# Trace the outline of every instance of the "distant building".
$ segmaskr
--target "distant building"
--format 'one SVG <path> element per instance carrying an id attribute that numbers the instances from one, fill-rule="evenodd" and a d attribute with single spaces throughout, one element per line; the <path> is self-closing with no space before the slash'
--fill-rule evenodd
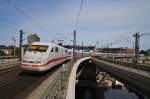
<path id="1" fill-rule="evenodd" d="M 13 46 L 10 46 L 0 45 L 0 51 L 1 53 L 0 54 L 3 55 L 12 55 L 14 48 L 13 50 Z"/>
<path id="2" fill-rule="evenodd" d="M 40 41 L 40 37 L 35 33 L 28 36 L 28 41 L 27 41 L 29 45 L 31 43 Z"/>
<path id="3" fill-rule="evenodd" d="M 134 49 L 130 48 L 99 48 L 98 51 L 104 53 L 115 53 L 119 54 L 120 53 L 129 54 L 133 54 L 134 53 Z"/>
<path id="4" fill-rule="evenodd" d="M 75 49 L 79 51 L 82 50 L 87 51 L 87 52 L 91 50 L 94 50 L 95 46 L 76 46 L 76 48 Z M 73 47 L 72 45 L 63 45 L 63 47 L 70 49 L 74 48 Z"/>

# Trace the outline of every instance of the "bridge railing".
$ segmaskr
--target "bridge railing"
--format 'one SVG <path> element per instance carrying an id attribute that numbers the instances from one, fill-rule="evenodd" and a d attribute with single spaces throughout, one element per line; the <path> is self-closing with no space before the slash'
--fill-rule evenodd
<path id="1" fill-rule="evenodd" d="M 16 62 L 19 62 L 19 57 L 0 57 L 0 63 L 1 65 L 4 64 Z"/>
<path id="2" fill-rule="evenodd" d="M 13 57 L 7 56 L 9 57 L 0 57 L 0 70 L 6 68 L 13 67 L 11 66 L 16 66 L 16 63 L 17 65 L 20 61 L 19 62 L 19 57 Z"/>
<path id="3" fill-rule="evenodd" d="M 150 72 L 150 65 L 138 64 L 134 63 L 130 63 L 121 61 L 117 61 L 112 59 L 104 58 L 99 56 L 95 56 L 96 58 L 106 61 L 117 64 L 128 67 L 135 68 L 136 69 L 145 71 Z"/>

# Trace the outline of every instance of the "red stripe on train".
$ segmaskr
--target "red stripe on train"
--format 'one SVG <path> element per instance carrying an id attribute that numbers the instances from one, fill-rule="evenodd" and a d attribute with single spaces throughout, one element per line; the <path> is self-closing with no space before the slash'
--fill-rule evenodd
<path id="1" fill-rule="evenodd" d="M 46 63 L 44 64 L 31 64 L 31 66 L 36 67 L 46 66 L 47 65 L 53 62 L 59 61 L 69 57 L 71 56 L 66 56 L 68 57 L 63 57 L 51 59 Z M 30 64 L 21 64 L 21 67 L 28 66 L 30 66 Z"/>

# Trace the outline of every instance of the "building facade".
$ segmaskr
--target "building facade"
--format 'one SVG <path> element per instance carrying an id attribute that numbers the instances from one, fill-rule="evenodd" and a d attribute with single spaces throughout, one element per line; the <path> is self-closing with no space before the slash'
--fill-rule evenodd
<path id="1" fill-rule="evenodd" d="M 8 46 L 8 47 L 4 45 L 0 45 L 0 56 L 3 55 L 1 56 L 5 55 L 3 56 L 8 55 L 9 56 L 10 54 L 11 56 L 14 50 L 13 46 Z"/>
<path id="2" fill-rule="evenodd" d="M 95 46 L 78 46 L 78 44 L 75 48 L 76 50 L 81 51 L 79 50 L 87 51 L 87 52 L 91 50 L 94 50 Z M 74 47 L 71 45 L 63 45 L 63 47 L 70 49 L 72 49 Z"/>
<path id="3" fill-rule="evenodd" d="M 97 50 L 102 53 L 114 53 L 119 54 L 120 53 L 129 54 L 133 54 L 134 53 L 134 49 L 130 48 L 101 48 Z"/>

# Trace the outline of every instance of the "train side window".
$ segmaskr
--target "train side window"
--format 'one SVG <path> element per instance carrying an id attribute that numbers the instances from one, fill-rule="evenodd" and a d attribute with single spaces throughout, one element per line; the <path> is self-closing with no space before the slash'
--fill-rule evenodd
<path id="1" fill-rule="evenodd" d="M 53 49 L 52 47 L 51 52 L 54 52 L 54 48 Z"/>
<path id="2" fill-rule="evenodd" d="M 67 53 L 67 50 L 64 51 Z"/>
<path id="3" fill-rule="evenodd" d="M 55 47 L 55 52 L 58 52 L 58 47 Z"/>

